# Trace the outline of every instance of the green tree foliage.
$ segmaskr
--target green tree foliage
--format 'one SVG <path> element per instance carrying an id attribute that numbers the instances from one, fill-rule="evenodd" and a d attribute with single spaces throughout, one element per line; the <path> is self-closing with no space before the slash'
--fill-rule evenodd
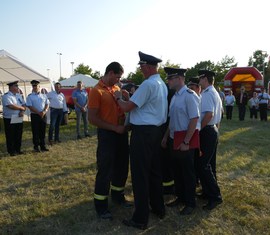
<path id="1" fill-rule="evenodd" d="M 269 62 L 268 60 L 266 63 L 266 59 L 268 56 L 267 52 L 260 50 L 256 50 L 253 54 L 253 56 L 249 57 L 248 65 L 257 68 L 264 76 L 264 86 L 267 87 L 267 85 L 270 79 Z"/>
<path id="2" fill-rule="evenodd" d="M 131 82 L 137 85 L 139 85 L 144 81 L 144 77 L 142 72 L 141 72 L 140 68 L 136 68 L 136 69 L 135 73 L 129 73 L 126 79 Z"/>
<path id="3" fill-rule="evenodd" d="M 77 68 L 74 69 L 74 74 L 78 74 L 91 75 L 92 71 L 92 69 L 87 65 L 85 65 L 82 63 L 78 65 Z"/>
<path id="4" fill-rule="evenodd" d="M 237 63 L 235 63 L 235 59 L 234 57 L 230 57 L 226 55 L 219 63 L 218 61 L 214 69 L 215 73 L 216 71 L 215 81 L 216 79 L 216 84 L 222 84 L 223 86 L 225 76 L 231 68 L 236 67 L 237 67 Z"/>
<path id="5" fill-rule="evenodd" d="M 100 72 L 99 71 L 95 71 L 95 72 L 87 65 L 85 65 L 82 63 L 78 65 L 77 68 L 74 69 L 74 74 L 80 74 L 89 75 L 93 78 L 99 80 L 99 79 L 101 76 Z"/>
<path id="6" fill-rule="evenodd" d="M 100 79 L 101 75 L 99 71 L 94 71 L 96 72 L 91 73 L 91 77 L 98 80 Z"/>
<path id="7" fill-rule="evenodd" d="M 186 76 L 187 80 L 192 77 L 194 77 L 198 76 L 198 71 L 204 69 L 210 70 L 214 70 L 215 68 L 215 64 L 209 60 L 207 61 L 203 61 L 198 63 L 193 67 L 192 67 L 186 72 Z"/>

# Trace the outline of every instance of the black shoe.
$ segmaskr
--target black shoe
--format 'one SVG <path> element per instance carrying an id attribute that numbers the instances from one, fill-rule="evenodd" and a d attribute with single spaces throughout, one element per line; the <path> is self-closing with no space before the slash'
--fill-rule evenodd
<path id="1" fill-rule="evenodd" d="M 9 154 L 11 155 L 9 156 L 16 156 L 16 153 L 14 152 Z"/>
<path id="2" fill-rule="evenodd" d="M 52 140 L 47 141 L 50 143 L 48 144 L 52 146 L 54 143 L 54 141 Z"/>
<path id="3" fill-rule="evenodd" d="M 180 211 L 180 215 L 189 215 L 193 213 L 194 209 L 193 207 L 186 206 Z"/>
<path id="4" fill-rule="evenodd" d="M 34 152 L 41 152 L 38 146 L 35 146 L 34 148 Z"/>
<path id="5" fill-rule="evenodd" d="M 145 230 L 147 228 L 147 224 L 139 223 L 137 223 L 131 219 L 130 220 L 126 220 L 126 219 L 122 221 L 123 224 L 129 227 L 132 227 L 137 228 L 143 230 Z"/>
<path id="6" fill-rule="evenodd" d="M 50 150 L 48 149 L 44 146 L 45 147 L 41 147 L 41 152 L 45 152 Z"/>
<path id="7" fill-rule="evenodd" d="M 221 199 L 214 201 L 209 200 L 207 204 L 203 206 L 203 209 L 206 210 L 212 210 L 224 201 Z"/>
<path id="8" fill-rule="evenodd" d="M 165 186 L 167 187 L 163 187 L 163 195 L 174 195 L 175 193 L 174 187 L 172 186 Z"/>
<path id="9" fill-rule="evenodd" d="M 156 215 L 159 219 L 164 219 L 165 215 L 165 208 L 163 211 L 159 212 L 160 211 L 151 210 L 152 213 Z"/>
<path id="10" fill-rule="evenodd" d="M 81 139 L 83 138 L 79 135 L 77 135 L 77 139 Z"/>
<path id="11" fill-rule="evenodd" d="M 90 137 L 90 135 L 89 134 L 85 134 L 85 137 Z"/>
<path id="12" fill-rule="evenodd" d="M 177 206 L 182 202 L 181 199 L 178 198 L 173 201 L 166 204 L 166 206 L 171 207 L 176 207 Z"/>
<path id="13" fill-rule="evenodd" d="M 112 220 L 113 218 L 111 212 L 108 210 L 106 210 L 102 212 L 98 212 L 97 214 L 99 218 L 104 219 Z"/>
<path id="14" fill-rule="evenodd" d="M 112 198 L 113 203 L 114 203 L 121 206 L 121 207 L 126 208 L 130 208 L 134 206 L 132 202 L 130 202 L 125 199 L 121 200 L 114 199 Z"/>
<path id="15" fill-rule="evenodd" d="M 124 208 L 131 208 L 135 205 L 133 203 L 126 200 L 123 201 L 118 204 Z"/>
<path id="16" fill-rule="evenodd" d="M 55 143 L 61 143 L 61 141 L 59 140 L 55 140 Z"/>

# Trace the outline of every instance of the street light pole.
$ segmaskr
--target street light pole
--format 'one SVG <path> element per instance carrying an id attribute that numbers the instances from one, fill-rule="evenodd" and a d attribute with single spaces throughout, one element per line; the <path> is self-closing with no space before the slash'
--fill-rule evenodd
<path id="1" fill-rule="evenodd" d="M 74 62 L 70 62 L 72 66 L 72 70 L 71 77 L 74 73 L 73 68 Z"/>
<path id="2" fill-rule="evenodd" d="M 62 53 L 58 52 L 60 53 L 56 53 L 59 55 L 59 60 L 60 74 L 60 80 L 62 76 L 61 75 L 61 57 Z"/>

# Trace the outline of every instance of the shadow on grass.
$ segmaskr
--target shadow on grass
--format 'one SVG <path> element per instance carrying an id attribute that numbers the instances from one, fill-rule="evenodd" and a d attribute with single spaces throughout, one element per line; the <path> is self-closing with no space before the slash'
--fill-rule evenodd
<path id="1" fill-rule="evenodd" d="M 192 231 L 192 228 L 198 226 L 201 222 L 203 220 L 209 216 L 209 212 L 205 212 L 198 208 L 193 215 L 185 217 L 181 217 L 178 210 L 175 208 L 167 208 L 166 216 L 162 221 L 150 213 L 149 223 L 147 230 L 143 231 L 133 228 L 127 227 L 122 224 L 122 220 L 131 217 L 133 210 L 132 208 L 122 208 L 110 202 L 109 206 L 114 218 L 112 221 L 104 220 L 97 218 L 93 203 L 93 200 L 89 199 L 82 203 L 69 208 L 63 209 L 58 211 L 51 216 L 36 218 L 29 222 L 8 224 L 2 227 L 1 234 L 40 234 L 38 235 L 47 234 L 70 234 L 74 235 L 79 234 L 156 234 L 174 234 L 178 231 L 184 234 L 189 231 Z"/>

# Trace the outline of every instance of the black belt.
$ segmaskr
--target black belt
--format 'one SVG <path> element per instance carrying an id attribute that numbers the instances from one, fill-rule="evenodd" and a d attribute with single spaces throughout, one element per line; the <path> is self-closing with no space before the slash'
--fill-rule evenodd
<path id="1" fill-rule="evenodd" d="M 64 108 L 56 108 L 50 107 L 50 109 L 62 110 Z"/>

